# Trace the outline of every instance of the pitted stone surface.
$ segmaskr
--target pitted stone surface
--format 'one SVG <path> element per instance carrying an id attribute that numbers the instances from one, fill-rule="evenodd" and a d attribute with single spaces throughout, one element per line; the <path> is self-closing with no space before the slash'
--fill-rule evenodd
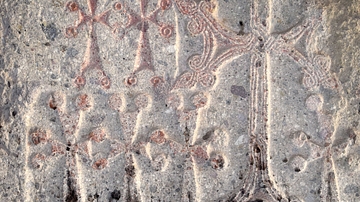
<path id="1" fill-rule="evenodd" d="M 75 0 L 30 1 L 5 0 L 0 2 L 0 90 L 1 96 L 0 115 L 0 174 L 1 180 L 0 201 L 269 201 L 359 201 L 359 137 L 360 92 L 359 73 L 359 1 L 251 0 Z"/>

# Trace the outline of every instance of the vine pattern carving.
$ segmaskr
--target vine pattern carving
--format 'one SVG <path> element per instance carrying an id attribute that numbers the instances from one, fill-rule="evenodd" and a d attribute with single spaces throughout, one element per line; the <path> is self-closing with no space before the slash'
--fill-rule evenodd
<path id="1" fill-rule="evenodd" d="M 211 14 L 216 7 L 213 3 L 205 1 L 197 3 L 192 0 L 175 0 L 175 4 L 181 13 L 189 18 L 187 29 L 194 37 L 202 35 L 203 41 L 203 53 L 191 56 L 188 60 L 189 69 L 178 77 L 169 91 L 185 88 L 212 87 L 216 80 L 215 73 L 221 65 L 233 58 L 251 52 L 251 78 L 250 147 L 250 162 L 251 168 L 244 186 L 238 194 L 231 199 L 239 201 L 251 200 L 251 198 L 261 198 L 265 200 L 281 200 L 281 196 L 272 186 L 266 170 L 267 166 L 267 136 L 266 132 L 267 114 L 267 99 L 266 68 L 265 53 L 272 53 L 285 54 L 303 67 L 303 85 L 309 89 L 314 89 L 321 85 L 326 88 L 335 89 L 340 87 L 336 77 L 330 74 L 331 58 L 320 55 L 309 58 L 300 53 L 294 46 L 302 36 L 309 37 L 321 19 L 315 19 L 307 20 L 283 34 L 275 35 L 268 33 L 266 22 L 260 20 L 258 16 L 257 2 L 255 1 L 251 10 L 251 24 L 252 32 L 244 35 L 239 35 L 230 32 L 221 26 Z M 185 145 L 167 138 L 166 134 L 160 129 L 156 130 L 143 140 L 137 140 L 133 133 L 139 113 L 148 105 L 141 95 L 134 100 L 137 110 L 124 114 L 120 109 L 122 105 L 121 98 L 115 95 L 110 98 L 109 106 L 120 113 L 120 120 L 124 134 L 124 143 L 113 139 L 111 150 L 106 158 L 93 159 L 88 149 L 88 145 L 103 142 L 107 137 L 106 132 L 100 128 L 94 129 L 85 141 L 77 142 L 74 136 L 78 126 L 81 111 L 85 111 L 91 107 L 86 94 L 80 95 L 76 102 L 78 110 L 73 113 L 66 113 L 63 106 L 63 98 L 58 94 L 53 94 L 49 101 L 49 107 L 57 112 L 67 141 L 63 143 L 51 139 L 47 131 L 39 128 L 30 133 L 33 146 L 50 144 L 52 155 L 66 155 L 69 169 L 69 177 L 74 185 L 68 189 L 79 191 L 75 178 L 77 169 L 74 161 L 76 154 L 91 161 L 93 169 L 100 170 L 106 168 L 109 160 L 121 154 L 125 154 L 126 162 L 126 172 L 125 181 L 128 185 L 127 190 L 128 197 L 136 195 L 137 191 L 132 184 L 137 173 L 134 163 L 137 155 L 147 156 L 152 161 L 152 156 L 145 151 L 145 145 L 151 143 L 168 146 L 175 153 L 181 153 L 186 156 L 185 165 L 192 172 L 195 163 L 204 163 L 209 161 L 214 169 L 221 169 L 226 162 L 224 157 L 220 155 L 211 155 L 207 151 L 213 131 L 209 131 L 209 137 L 203 137 L 207 142 L 190 144 L 190 134 L 194 133 L 196 126 L 190 127 L 198 115 L 198 110 L 206 105 L 207 99 L 203 92 L 194 97 L 196 109 L 188 111 L 181 110 L 176 106 L 179 122 L 185 125 L 186 130 L 184 134 Z M 111 27 L 107 20 L 110 9 L 96 16 L 97 0 L 87 0 L 89 13 L 87 15 L 74 0 L 65 4 L 69 12 L 78 12 L 78 22 L 73 26 L 66 28 L 65 33 L 66 37 L 77 37 L 80 27 L 87 25 L 89 29 L 89 35 L 88 42 L 80 73 L 75 80 L 75 84 L 79 87 L 83 87 L 86 82 L 84 73 L 91 69 L 97 69 L 100 83 L 104 89 L 110 89 L 110 80 L 102 68 L 94 25 L 100 23 L 111 29 L 121 40 L 133 26 L 140 30 L 140 35 L 133 73 L 125 82 L 129 85 L 134 85 L 137 81 L 135 74 L 146 69 L 154 71 L 147 32 L 150 22 L 157 26 L 161 36 L 167 39 L 173 36 L 173 25 L 157 22 L 158 13 L 167 11 L 172 5 L 171 0 L 159 0 L 156 9 L 146 15 L 147 0 L 140 0 L 140 15 L 125 4 L 119 3 L 114 4 L 114 9 L 127 15 L 128 20 L 125 25 L 117 24 Z M 35 168 L 41 168 L 42 163 L 53 157 L 41 153 L 34 155 L 31 161 Z M 151 81 L 155 88 L 162 85 L 166 79 L 159 77 L 154 77 Z M 325 141 L 329 139 L 329 129 L 325 125 L 322 129 Z M 314 109 L 321 123 L 326 120 L 318 109 Z M 159 158 L 160 163 L 153 166 L 159 170 L 163 169 L 165 163 Z M 193 179 L 193 174 L 186 173 L 184 181 Z M 184 189 L 183 196 L 188 196 L 189 190 Z M 266 189 L 261 188 L 261 184 L 268 185 Z M 326 142 L 325 148 L 331 143 Z M 328 154 L 326 160 L 331 159 Z"/>

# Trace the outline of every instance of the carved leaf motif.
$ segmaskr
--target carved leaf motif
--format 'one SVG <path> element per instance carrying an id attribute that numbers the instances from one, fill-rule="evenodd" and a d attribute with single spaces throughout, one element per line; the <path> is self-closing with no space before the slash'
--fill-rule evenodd
<path id="1" fill-rule="evenodd" d="M 332 76 L 331 76 L 327 78 L 323 81 L 323 86 L 326 88 L 333 89 L 338 87 L 338 82 L 336 78 Z"/>
<path id="2" fill-rule="evenodd" d="M 316 66 L 319 70 L 322 70 L 322 72 L 328 72 L 330 71 L 331 59 L 328 57 L 326 57 L 322 55 L 317 55 L 316 57 L 315 55 L 314 62 Z"/>
<path id="3" fill-rule="evenodd" d="M 215 7 L 215 4 L 210 1 L 201 1 L 199 4 L 199 6 L 200 10 L 204 13 L 208 12 L 212 13 Z"/>
<path id="4" fill-rule="evenodd" d="M 181 13 L 186 14 L 192 14 L 196 12 L 197 8 L 196 2 L 191 0 L 177 0 L 176 2 Z"/>
<path id="5" fill-rule="evenodd" d="M 318 79 L 313 75 L 308 74 L 310 73 L 305 73 L 303 79 L 303 84 L 305 87 L 310 89 L 313 88 L 318 85 Z"/>
<path id="6" fill-rule="evenodd" d="M 172 25 L 162 24 L 161 28 L 160 26 L 159 28 L 161 36 L 163 36 L 165 38 L 169 38 L 173 35 L 173 31 L 174 29 Z"/>
<path id="7" fill-rule="evenodd" d="M 188 64 L 189 62 L 189 66 L 192 70 L 196 71 L 200 71 L 205 68 L 204 67 L 202 64 L 203 64 L 203 57 L 202 59 L 201 55 L 197 55 L 199 54 L 195 55 L 194 55 L 190 58 Z"/>
<path id="8" fill-rule="evenodd" d="M 177 80 L 175 84 L 174 89 L 183 88 L 190 88 L 194 86 L 196 82 L 195 75 L 195 73 L 193 72 L 185 72 L 185 73 L 181 75 L 179 79 Z"/>
<path id="9" fill-rule="evenodd" d="M 204 31 L 205 26 L 205 22 L 201 19 L 194 17 L 196 18 L 194 18 L 190 21 L 188 25 L 188 29 L 190 33 L 196 36 L 197 35 Z"/>
<path id="10" fill-rule="evenodd" d="M 198 80 L 204 87 L 208 87 L 212 86 L 215 82 L 215 78 L 211 73 L 205 72 L 202 72 L 198 73 Z"/>

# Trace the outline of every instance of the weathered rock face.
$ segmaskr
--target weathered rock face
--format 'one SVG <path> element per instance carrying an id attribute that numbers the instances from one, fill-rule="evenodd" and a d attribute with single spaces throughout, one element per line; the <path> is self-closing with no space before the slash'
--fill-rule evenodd
<path id="1" fill-rule="evenodd" d="M 0 68 L 1 116 L 0 122 L 1 201 L 282 201 L 355 201 L 359 200 L 359 114 L 360 93 L 359 72 L 359 1 L 327 1 L 221 0 L 217 1 L 179 0 L 136 0 L 18 1 L 6 0 L 0 2 L 1 22 Z"/>

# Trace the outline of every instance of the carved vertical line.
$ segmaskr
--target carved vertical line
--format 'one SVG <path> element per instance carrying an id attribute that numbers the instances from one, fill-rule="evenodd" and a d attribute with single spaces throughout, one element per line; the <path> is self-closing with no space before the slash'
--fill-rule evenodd
<path id="1" fill-rule="evenodd" d="M 250 100 L 249 121 L 249 159 L 250 163 L 248 175 L 242 190 L 237 194 L 236 200 L 240 201 L 244 201 L 247 199 L 248 195 L 255 187 L 256 170 L 256 166 L 254 152 L 253 153 L 254 148 L 253 146 L 255 142 L 253 141 L 256 139 L 255 135 L 255 131 L 256 103 L 256 93 L 257 89 L 256 82 L 256 72 L 255 65 L 257 56 L 253 53 L 251 57 L 250 72 Z"/>
<path id="2" fill-rule="evenodd" d="M 25 160 L 24 165 L 24 178 L 25 176 L 24 185 L 24 189 L 28 185 L 32 177 L 32 173 L 29 170 L 29 162 L 28 164 L 30 157 L 30 148 L 28 144 L 29 140 L 28 133 L 30 129 L 31 128 L 26 128 L 26 134 L 24 139 L 25 143 L 24 144 L 25 148 L 24 157 Z M 24 202 L 31 201 L 31 199 L 30 193 L 28 190 L 24 195 Z M 30 116 L 27 116 L 25 121 L 25 125 L 29 126 L 30 125 L 29 122 Z M 32 104 L 32 108 L 34 107 Z"/>
<path id="3" fill-rule="evenodd" d="M 174 12 L 175 24 L 175 33 L 177 33 L 175 37 L 175 57 L 176 71 L 174 73 L 174 78 L 177 78 L 180 74 L 180 67 L 179 63 L 181 52 L 181 46 L 180 27 L 181 27 L 179 22 L 178 13 L 176 12 Z M 172 9 L 176 10 L 174 6 Z"/>
<path id="4" fill-rule="evenodd" d="M 268 53 L 265 54 L 266 60 L 266 64 L 267 68 L 266 72 L 267 80 L 266 79 L 267 86 L 267 90 L 268 96 L 266 101 L 267 105 L 267 123 L 271 123 L 272 122 L 271 118 L 272 108 L 271 109 L 272 104 L 271 93 L 272 95 L 271 76 L 271 67 L 270 54 Z M 266 151 L 268 155 L 269 153 L 270 153 L 271 141 L 270 143 L 271 137 L 271 133 L 272 131 L 271 124 L 269 124 L 266 129 L 267 136 L 268 138 Z M 272 184 L 273 187 L 277 190 L 278 190 L 276 184 L 274 183 L 275 181 L 271 173 L 272 173 L 270 168 L 271 167 L 267 166 L 269 180 Z M 269 161 L 269 156 L 267 158 L 267 165 Z M 268 0 L 271 1 L 273 0 Z"/>
<path id="5" fill-rule="evenodd" d="M 271 34 L 272 24 L 271 16 L 273 16 L 273 0 L 268 0 L 268 4 L 269 10 L 267 21 L 268 27 L 267 25 L 268 29 L 268 31 L 267 29 L 269 35 Z"/>

